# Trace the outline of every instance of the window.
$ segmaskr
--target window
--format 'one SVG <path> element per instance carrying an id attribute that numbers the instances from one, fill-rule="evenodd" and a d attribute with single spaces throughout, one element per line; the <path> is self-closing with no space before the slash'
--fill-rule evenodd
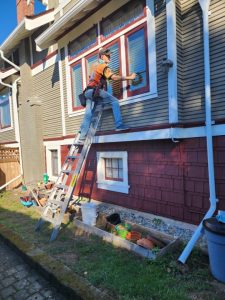
<path id="1" fill-rule="evenodd" d="M 109 66 L 114 74 L 115 73 L 117 75 L 121 75 L 121 63 L 119 58 L 120 56 L 120 46 L 119 42 L 117 42 L 112 45 L 109 45 L 105 47 L 108 48 L 112 51 L 111 58 L 109 65 Z M 114 96 L 118 98 L 121 98 L 122 94 L 122 85 L 121 81 L 114 81 L 110 80 L 108 83 L 107 87 L 107 91 Z"/>
<path id="2" fill-rule="evenodd" d="M 51 159 L 52 173 L 51 171 L 52 175 L 53 176 L 58 176 L 58 151 L 56 150 L 51 150 Z"/>
<path id="3" fill-rule="evenodd" d="M 1 129 L 12 126 L 11 125 L 11 117 L 10 112 L 9 93 L 4 94 L 0 95 L 0 127 Z"/>
<path id="4" fill-rule="evenodd" d="M 109 65 L 113 73 L 123 76 L 126 76 L 134 72 L 138 74 L 135 80 L 123 81 L 118 81 L 108 80 L 107 87 L 109 93 L 113 95 L 121 101 L 121 105 L 128 104 L 144 100 L 148 100 L 157 96 L 156 58 L 155 37 L 155 24 L 153 12 L 154 8 L 154 1 L 150 0 L 132 0 L 102 20 L 99 13 L 99 20 L 94 20 L 99 23 L 77 38 L 68 45 L 68 53 L 66 56 L 67 79 L 68 99 L 68 111 L 71 116 L 75 110 L 77 115 L 82 113 L 80 103 L 78 97 L 87 84 L 89 80 L 92 65 L 98 60 L 98 52 L 101 47 L 108 48 L 112 51 L 110 64 Z"/>
<path id="5" fill-rule="evenodd" d="M 71 70 L 72 74 L 72 82 L 73 100 L 73 109 L 75 110 L 81 106 L 79 99 L 79 94 L 81 94 L 83 90 L 82 70 L 82 67 L 81 62 L 79 62 L 74 65 L 73 65 Z"/>
<path id="6" fill-rule="evenodd" d="M 57 178 L 59 174 L 61 167 L 61 147 L 58 142 L 46 142 L 45 147 L 46 145 L 46 160 L 47 174 L 49 175 L 49 179 L 55 181 Z"/>
<path id="7" fill-rule="evenodd" d="M 94 27 L 89 30 L 73 41 L 69 44 L 69 53 L 71 57 L 73 57 L 88 49 L 93 46 L 97 43 L 97 29 L 95 25 Z"/>
<path id="8" fill-rule="evenodd" d="M 101 32 L 103 37 L 105 38 L 111 35 L 122 28 L 133 22 L 141 17 L 145 15 L 144 9 L 145 3 L 145 1 L 140 1 L 133 0 L 128 3 L 112 14 L 106 17 L 101 23 Z"/>
<path id="9" fill-rule="evenodd" d="M 105 179 L 108 180 L 123 181 L 123 163 L 122 158 L 104 158 L 105 172 Z"/>
<path id="10" fill-rule="evenodd" d="M 98 188 L 118 192 L 125 193 L 129 193 L 128 176 L 128 169 L 127 156 L 127 152 L 123 151 L 116 152 L 97 152 L 97 184 Z"/>
<path id="11" fill-rule="evenodd" d="M 147 55 L 146 34 L 146 26 L 142 26 L 138 30 L 136 29 L 130 32 L 126 35 L 127 53 L 127 68 L 128 74 L 135 72 L 137 76 L 130 86 L 129 84 L 128 95 L 130 96 L 135 95 L 141 92 L 147 92 L 149 88 L 148 79 L 148 67 L 147 69 L 148 63 Z"/>

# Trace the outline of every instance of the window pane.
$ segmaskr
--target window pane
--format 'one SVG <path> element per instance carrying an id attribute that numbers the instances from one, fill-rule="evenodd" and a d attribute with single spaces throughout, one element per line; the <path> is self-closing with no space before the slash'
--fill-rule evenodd
<path id="1" fill-rule="evenodd" d="M 92 28 L 73 41 L 69 44 L 69 50 L 70 56 L 74 56 L 77 55 L 83 51 L 86 50 L 95 44 L 97 40 L 97 31 L 96 27 L 94 27 Z"/>
<path id="2" fill-rule="evenodd" d="M 116 179 L 118 178 L 118 169 L 113 169 L 112 172 L 113 172 L 113 176 L 112 177 Z"/>
<path id="3" fill-rule="evenodd" d="M 114 159 L 116 158 L 112 159 L 112 167 L 114 168 L 118 168 L 118 159 Z"/>
<path id="4" fill-rule="evenodd" d="M 123 168 L 123 160 L 122 159 L 118 159 L 119 163 L 119 168 Z"/>
<path id="5" fill-rule="evenodd" d="M 89 81 L 90 77 L 91 73 L 90 75 L 91 70 L 91 66 L 98 61 L 98 56 L 96 53 L 95 55 L 88 57 L 86 60 L 87 76 L 88 76 L 87 80 L 88 79 L 87 81 Z"/>
<path id="6" fill-rule="evenodd" d="M 52 174 L 53 176 L 57 176 L 58 174 L 58 151 L 56 150 L 51 150 L 51 154 L 52 168 Z"/>
<path id="7" fill-rule="evenodd" d="M 101 29 L 102 35 L 106 37 L 130 23 L 142 16 L 144 16 L 144 11 L 145 1 L 138 1 L 135 0 L 131 1 L 122 7 L 117 11 L 111 15 L 109 16 L 101 22 Z"/>
<path id="8" fill-rule="evenodd" d="M 123 181 L 123 170 L 121 169 L 119 169 L 119 179 L 122 179 Z"/>
<path id="9" fill-rule="evenodd" d="M 82 76 L 82 69 L 81 64 L 78 64 L 72 67 L 72 79 L 73 97 L 74 95 L 73 103 L 73 107 L 76 107 L 81 105 L 79 99 L 78 95 L 82 93 L 83 89 Z"/>
<path id="10" fill-rule="evenodd" d="M 127 37 L 128 47 L 128 59 L 129 73 L 133 73 L 134 72 L 138 74 L 137 79 L 134 80 L 130 86 L 130 91 L 134 91 L 147 86 L 147 61 L 145 49 L 145 32 L 143 27 L 141 30 L 139 30 L 132 34 Z"/>
<path id="11" fill-rule="evenodd" d="M 7 127 L 11 125 L 10 113 L 9 96 L 9 92 L 8 94 L 2 95 L 0 95 L 0 125 L 3 129 L 3 127 Z"/>
<path id="12" fill-rule="evenodd" d="M 109 66 L 114 74 L 119 75 L 120 69 L 120 59 L 119 46 L 118 42 L 110 47 L 106 47 L 108 48 L 112 51 L 111 58 L 109 65 Z M 119 81 L 114 81 L 110 80 L 108 83 L 107 90 L 109 93 L 118 98 L 121 96 L 121 82 Z"/>
<path id="13" fill-rule="evenodd" d="M 106 168 L 106 177 L 111 178 L 112 178 L 112 169 L 110 168 Z"/>
<path id="14" fill-rule="evenodd" d="M 106 167 L 111 167 L 111 159 L 105 159 Z"/>

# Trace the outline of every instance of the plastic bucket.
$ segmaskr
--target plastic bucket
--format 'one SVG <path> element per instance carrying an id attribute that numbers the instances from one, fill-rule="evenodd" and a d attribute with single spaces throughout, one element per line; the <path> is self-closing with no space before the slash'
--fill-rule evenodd
<path id="1" fill-rule="evenodd" d="M 97 213 L 96 209 L 96 205 L 93 203 L 85 203 L 81 205 L 82 219 L 83 223 L 84 223 L 91 226 L 95 226 L 96 224 Z"/>
<path id="2" fill-rule="evenodd" d="M 205 230 L 208 242 L 208 249 L 210 265 L 210 268 L 213 276 L 218 280 L 225 283 L 225 254 L 224 256 L 225 250 L 225 224 L 220 223 L 215 219 L 217 218 L 209 218 L 211 219 L 204 220 L 203 223 Z"/>

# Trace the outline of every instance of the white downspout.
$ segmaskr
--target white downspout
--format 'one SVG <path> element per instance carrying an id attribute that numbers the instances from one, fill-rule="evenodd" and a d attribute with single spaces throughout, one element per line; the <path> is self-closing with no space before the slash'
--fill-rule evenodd
<path id="1" fill-rule="evenodd" d="M 0 48 L 0 54 L 1 58 L 9 64 L 13 66 L 16 70 L 20 71 L 20 67 L 15 64 L 9 60 L 5 57 L 3 52 Z"/>
<path id="2" fill-rule="evenodd" d="M 14 119 L 15 125 L 15 134 L 17 134 L 18 141 L 19 145 L 20 165 L 20 172 L 21 172 L 20 176 L 23 176 L 23 166 L 22 162 L 21 145 L 21 140 L 19 127 L 19 123 L 17 107 L 16 103 L 14 103 L 13 103 L 14 110 L 14 112 L 16 108 L 16 119 L 15 116 L 15 112 L 14 115 L 15 121 Z M 17 91 L 17 82 L 21 79 L 19 78 L 18 78 L 15 80 L 13 85 L 7 84 L 3 82 L 1 78 L 0 79 L 0 84 L 4 86 L 8 87 L 12 89 L 12 96 L 13 102 L 15 102 L 16 101 Z M 17 131 L 16 133 L 16 128 L 18 128 Z M 11 181 L 10 182 L 11 184 Z"/>
<path id="3" fill-rule="evenodd" d="M 203 14 L 203 19 L 204 41 L 204 57 L 205 79 L 205 101 L 206 123 L 206 130 L 207 148 L 208 170 L 209 183 L 210 199 L 210 207 L 208 211 L 202 220 L 212 217 L 216 209 L 216 204 L 218 200 L 216 198 L 215 186 L 214 165 L 213 152 L 212 131 L 211 108 L 211 97 L 210 74 L 210 62 L 209 39 L 209 27 L 208 20 L 210 0 L 198 0 L 202 10 Z M 202 221 L 195 232 L 180 256 L 178 260 L 182 263 L 185 263 L 193 248 L 195 244 L 203 232 L 203 227 L 202 225 L 203 221 Z"/>

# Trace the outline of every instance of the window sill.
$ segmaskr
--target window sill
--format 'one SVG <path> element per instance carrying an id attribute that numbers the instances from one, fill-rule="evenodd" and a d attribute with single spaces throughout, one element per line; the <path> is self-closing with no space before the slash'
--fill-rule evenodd
<path id="1" fill-rule="evenodd" d="M 104 182 L 97 182 L 97 187 L 100 189 L 102 189 L 116 192 L 128 194 L 129 192 L 129 188 L 130 186 L 126 184 L 123 183 L 119 184 L 117 183 L 119 182 L 113 182 L 111 181 L 110 183 L 106 181 L 102 181 Z"/>
<path id="2" fill-rule="evenodd" d="M 119 100 L 120 106 L 121 106 L 134 103 L 143 101 L 159 97 L 157 93 L 153 93 L 149 92 L 141 95 L 138 95 Z M 81 108 L 83 109 L 81 109 L 77 111 L 69 112 L 69 117 L 75 117 L 79 115 L 83 115 L 85 111 L 85 109 Z M 107 105 L 104 109 L 108 109 L 111 107 Z"/>
<path id="3" fill-rule="evenodd" d="M 11 125 L 10 127 L 0 128 L 0 133 L 3 132 L 9 131 L 13 129 L 13 128 Z"/>

